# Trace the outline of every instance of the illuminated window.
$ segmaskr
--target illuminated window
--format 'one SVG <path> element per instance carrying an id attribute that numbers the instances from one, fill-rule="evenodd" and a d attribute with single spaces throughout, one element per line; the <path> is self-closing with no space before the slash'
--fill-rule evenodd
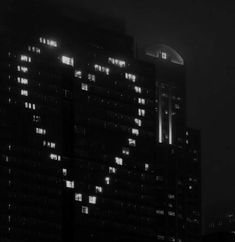
<path id="1" fill-rule="evenodd" d="M 161 55 L 162 60 L 163 59 L 167 59 L 167 53 L 166 52 L 162 52 Z"/>
<path id="2" fill-rule="evenodd" d="M 125 78 L 132 81 L 133 82 L 137 81 L 136 80 L 136 76 L 132 74 L 128 73 L 125 73 Z"/>
<path id="3" fill-rule="evenodd" d="M 42 53 L 40 52 L 42 51 L 38 48 L 34 46 L 29 46 L 28 49 L 29 51 L 34 52 L 38 54 Z"/>
<path id="4" fill-rule="evenodd" d="M 82 199 L 82 194 L 78 193 L 75 193 L 75 201 L 80 201 L 81 203 Z"/>
<path id="5" fill-rule="evenodd" d="M 171 216 L 175 216 L 175 212 L 171 211 L 168 211 L 168 215 Z"/>
<path id="6" fill-rule="evenodd" d="M 121 165 L 122 167 L 123 163 L 123 159 L 119 157 L 115 157 L 115 160 L 116 164 Z"/>
<path id="7" fill-rule="evenodd" d="M 145 99 L 141 98 L 138 98 L 138 103 L 144 105 L 145 103 Z"/>
<path id="8" fill-rule="evenodd" d="M 66 183 L 66 187 L 69 188 L 74 189 L 74 181 L 68 181 L 67 179 Z"/>
<path id="9" fill-rule="evenodd" d="M 52 160 L 56 160 L 60 161 L 61 160 L 61 156 L 59 155 L 54 154 L 50 154 L 50 159 Z"/>
<path id="10" fill-rule="evenodd" d="M 52 47 L 57 47 L 58 46 L 57 42 L 53 40 L 47 39 L 40 37 L 39 41 L 40 39 L 40 43 L 42 43 Z"/>
<path id="11" fill-rule="evenodd" d="M 126 65 L 125 61 L 117 59 L 116 59 L 109 57 L 108 60 L 108 62 L 114 65 L 116 65 L 122 68 L 126 66 Z"/>
<path id="12" fill-rule="evenodd" d="M 62 56 L 61 59 L 62 63 L 67 65 L 74 66 L 74 59 L 66 56 Z"/>
<path id="13" fill-rule="evenodd" d="M 46 130 L 41 128 L 36 128 L 36 133 L 39 134 L 45 135 L 46 134 Z"/>
<path id="14" fill-rule="evenodd" d="M 105 180 L 105 182 L 108 186 L 110 183 L 110 177 L 106 177 Z"/>
<path id="15" fill-rule="evenodd" d="M 31 57 L 25 55 L 21 55 L 20 58 L 21 61 L 30 62 L 31 62 Z"/>
<path id="16" fill-rule="evenodd" d="M 145 110 L 143 109 L 138 109 L 138 115 L 144 117 L 145 115 Z"/>
<path id="17" fill-rule="evenodd" d="M 26 90 L 21 90 L 21 95 L 24 96 L 28 96 L 28 91 Z"/>
<path id="18" fill-rule="evenodd" d="M 132 129 L 132 134 L 138 136 L 139 134 L 139 130 L 137 129 Z"/>
<path id="19" fill-rule="evenodd" d="M 93 82 L 97 81 L 96 80 L 95 75 L 89 74 L 88 75 L 88 80 L 92 81 Z"/>
<path id="20" fill-rule="evenodd" d="M 134 121 L 140 128 L 142 124 L 142 121 L 139 119 L 135 118 Z"/>
<path id="21" fill-rule="evenodd" d="M 101 186 L 97 186 L 96 185 L 95 190 L 97 193 L 102 193 L 103 190 Z"/>
<path id="22" fill-rule="evenodd" d="M 135 86 L 134 89 L 136 93 L 141 93 L 142 91 L 141 87 Z"/>
<path id="23" fill-rule="evenodd" d="M 168 194 L 168 198 L 171 199 L 175 199 L 175 195 L 173 194 Z"/>
<path id="24" fill-rule="evenodd" d="M 81 83 L 81 89 L 85 91 L 88 91 L 88 85 L 84 83 Z"/>
<path id="25" fill-rule="evenodd" d="M 129 155 L 130 153 L 130 152 L 129 148 L 124 147 L 123 149 L 122 147 L 122 153 L 125 155 Z"/>
<path id="26" fill-rule="evenodd" d="M 36 115 L 33 115 L 33 121 L 37 123 L 41 122 L 40 121 L 40 116 Z"/>
<path id="27" fill-rule="evenodd" d="M 146 163 L 145 166 L 145 171 L 148 171 L 149 169 L 149 164 Z"/>
<path id="28" fill-rule="evenodd" d="M 82 71 L 78 70 L 75 70 L 74 76 L 77 78 L 80 78 L 81 80 L 82 76 Z"/>
<path id="29" fill-rule="evenodd" d="M 67 176 L 67 169 L 63 168 L 62 170 L 63 176 Z"/>
<path id="30" fill-rule="evenodd" d="M 136 145 L 136 141 L 133 139 L 128 139 L 128 142 L 130 146 L 135 147 Z"/>
<path id="31" fill-rule="evenodd" d="M 89 212 L 89 210 L 87 206 L 82 206 L 82 210 L 81 210 L 83 214 L 88 214 Z"/>
<path id="32" fill-rule="evenodd" d="M 94 196 L 89 196 L 89 203 L 92 204 L 96 204 L 96 202 L 97 198 Z"/>
<path id="33" fill-rule="evenodd" d="M 164 210 L 162 210 L 158 209 L 157 211 L 156 209 L 156 214 L 160 215 L 164 215 Z"/>
<path id="34" fill-rule="evenodd" d="M 95 64 L 94 67 L 96 71 L 102 72 L 106 74 L 107 75 L 111 74 L 110 73 L 110 69 L 106 67 Z"/>
<path id="35" fill-rule="evenodd" d="M 109 173 L 111 173 L 115 174 L 116 172 L 116 168 L 112 167 L 109 167 Z"/>
<path id="36" fill-rule="evenodd" d="M 27 85 L 28 83 L 28 79 L 24 78 L 22 78 L 18 77 L 17 80 L 17 82 L 23 84 Z"/>
<path id="37" fill-rule="evenodd" d="M 24 66 L 17 66 L 17 70 L 20 72 L 27 73 L 28 72 L 28 68 Z"/>
<path id="38" fill-rule="evenodd" d="M 193 188 L 190 184 L 189 189 L 190 190 L 194 189 Z"/>

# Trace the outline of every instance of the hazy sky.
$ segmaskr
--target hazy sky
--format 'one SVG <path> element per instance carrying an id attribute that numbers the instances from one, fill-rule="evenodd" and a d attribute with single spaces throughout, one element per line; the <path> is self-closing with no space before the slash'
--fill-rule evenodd
<path id="1" fill-rule="evenodd" d="M 234 55 L 235 49 L 234 45 L 235 41 L 235 10 L 233 4 L 225 3 L 216 5 L 215 1 L 211 2 L 186 0 L 173 1 L 141 0 L 121 0 L 117 1 L 109 0 L 60 0 L 64 11 L 74 16 L 79 15 L 79 6 L 82 5 L 100 13 L 107 13 L 114 16 L 122 18 L 126 21 L 128 33 L 134 36 L 139 44 L 145 46 L 150 46 L 159 43 L 164 43 L 176 49 L 185 59 L 187 70 L 187 101 L 188 123 L 192 127 L 201 129 L 202 135 L 203 189 L 203 200 L 207 215 L 228 211 L 234 207 L 232 200 L 235 199 L 235 145 L 234 141 L 235 133 L 235 109 L 232 104 L 235 104 L 235 70 Z M 58 0 L 53 3 L 58 5 Z"/>

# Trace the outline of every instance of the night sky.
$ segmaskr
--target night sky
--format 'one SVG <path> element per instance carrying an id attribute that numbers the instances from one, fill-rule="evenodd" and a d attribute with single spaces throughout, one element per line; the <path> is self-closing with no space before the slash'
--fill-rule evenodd
<path id="1" fill-rule="evenodd" d="M 218 5 L 214 2 L 197 1 L 187 0 L 174 1 L 140 0 L 86 0 L 82 1 L 76 0 L 60 0 L 63 11 L 72 16 L 79 15 L 80 5 L 94 11 L 107 14 L 124 19 L 127 25 L 127 33 L 135 37 L 139 46 L 146 47 L 152 46 L 159 43 L 163 43 L 170 46 L 178 51 L 183 57 L 186 63 L 187 73 L 187 113 L 188 125 L 195 128 L 201 129 L 202 135 L 203 191 L 203 207 L 207 220 L 213 215 L 235 210 L 235 171 L 235 145 L 234 141 L 235 133 L 235 109 L 232 104 L 235 104 L 235 64 L 234 60 L 235 44 L 235 4 L 227 2 L 222 5 Z M 58 1 L 54 1 L 54 4 L 58 5 Z"/>

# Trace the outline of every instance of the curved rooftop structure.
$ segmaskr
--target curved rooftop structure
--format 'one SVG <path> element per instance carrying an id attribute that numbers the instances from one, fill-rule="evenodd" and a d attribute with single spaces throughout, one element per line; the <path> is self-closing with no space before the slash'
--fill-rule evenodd
<path id="1" fill-rule="evenodd" d="M 158 45 L 151 47 L 146 50 L 146 55 L 161 59 L 170 61 L 170 62 L 181 65 L 184 65 L 184 61 L 180 54 L 172 48 L 166 45 L 162 44 L 158 44 Z"/>

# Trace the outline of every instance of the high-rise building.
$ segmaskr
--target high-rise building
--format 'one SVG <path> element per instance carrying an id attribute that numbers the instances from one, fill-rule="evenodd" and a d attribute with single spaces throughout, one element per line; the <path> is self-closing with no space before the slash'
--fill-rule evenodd
<path id="1" fill-rule="evenodd" d="M 191 196 L 188 188 L 195 180 L 188 179 L 199 179 L 200 172 L 191 174 L 191 165 L 194 158 L 194 143 L 190 141 L 191 134 L 186 133 L 185 116 L 184 68 L 182 63 L 170 63 L 160 59 L 151 63 L 135 59 L 133 52 L 133 39 L 122 32 L 117 33 L 108 29 L 101 29 L 93 24 L 82 23 L 57 15 L 42 15 L 38 9 L 34 14 L 20 11 L 15 14 L 33 22 L 21 21 L 15 24 L 9 23 L 1 29 L 0 81 L 1 85 L 0 120 L 0 140 L 1 144 L 0 185 L 1 190 L 0 205 L 1 214 L 0 225 L 0 237 L 1 241 L 106 241 L 172 241 L 188 241 L 190 228 L 186 221 L 190 214 L 197 211 L 191 218 L 200 220 L 200 211 L 195 207 L 200 199 L 200 194 Z"/>

